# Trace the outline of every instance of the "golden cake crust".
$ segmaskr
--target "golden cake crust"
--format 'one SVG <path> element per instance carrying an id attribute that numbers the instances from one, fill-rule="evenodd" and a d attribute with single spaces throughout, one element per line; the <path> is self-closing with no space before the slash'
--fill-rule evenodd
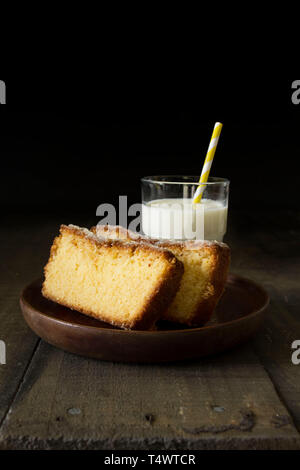
<path id="1" fill-rule="evenodd" d="M 207 245 L 207 249 L 209 249 L 212 255 L 209 283 L 210 287 L 214 291 L 209 295 L 201 299 L 198 303 L 194 311 L 188 319 L 187 324 L 191 326 L 196 326 L 205 324 L 211 317 L 213 312 L 217 305 L 224 291 L 230 263 L 230 248 L 226 245 L 218 243 Z"/>
<path id="2" fill-rule="evenodd" d="M 44 297 L 87 315 L 126 329 L 146 330 L 154 328 L 155 324 L 157 320 L 172 301 L 178 289 L 183 272 L 183 264 L 178 260 L 174 254 L 167 250 L 147 244 L 135 243 L 131 241 L 104 239 L 98 237 L 93 233 L 88 230 L 72 225 L 61 225 L 60 230 L 60 235 L 55 238 L 50 251 L 50 257 L 44 269 L 45 279 L 42 288 L 42 293 Z M 168 265 L 167 274 L 158 281 L 155 290 L 150 297 L 148 297 L 143 306 L 132 322 L 124 321 L 116 321 L 112 318 L 104 315 L 95 314 L 93 310 L 84 309 L 75 303 L 62 301 L 49 292 L 47 285 L 47 274 L 50 265 L 53 261 L 61 239 L 64 233 L 68 233 L 83 239 L 96 247 L 103 247 L 108 250 L 113 247 L 119 250 L 125 250 L 131 257 L 136 250 L 140 251 L 153 253 L 166 261 Z"/>

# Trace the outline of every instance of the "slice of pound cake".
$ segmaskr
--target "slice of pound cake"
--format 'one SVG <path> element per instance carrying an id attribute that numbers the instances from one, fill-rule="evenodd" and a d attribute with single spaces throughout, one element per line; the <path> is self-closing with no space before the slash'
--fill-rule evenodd
<path id="1" fill-rule="evenodd" d="M 169 306 L 177 292 L 183 272 L 183 264 L 169 251 L 149 244 L 114 240 L 98 237 L 88 230 L 72 225 L 62 225 L 60 229 L 60 235 L 54 239 L 49 260 L 44 270 L 45 278 L 42 289 L 42 293 L 46 298 L 85 314 L 126 329 L 150 329 L 154 327 L 156 321 Z"/>
<path id="2" fill-rule="evenodd" d="M 90 229 L 100 237 L 104 236 L 109 239 L 118 239 L 135 240 L 135 242 L 146 243 L 169 250 L 184 264 L 184 272 L 179 289 L 173 301 L 164 314 L 164 318 L 170 321 L 182 323 L 192 326 L 202 325 L 209 320 L 223 292 L 227 277 L 230 261 L 230 249 L 226 244 L 212 241 L 188 241 L 180 242 L 164 240 L 157 240 L 144 237 L 139 235 L 120 226 L 109 226 L 99 225 Z"/>

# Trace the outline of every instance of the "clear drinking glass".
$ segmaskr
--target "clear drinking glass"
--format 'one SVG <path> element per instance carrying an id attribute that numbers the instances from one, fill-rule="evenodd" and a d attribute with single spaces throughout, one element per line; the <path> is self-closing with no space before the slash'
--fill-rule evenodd
<path id="1" fill-rule="evenodd" d="M 194 239 L 223 241 L 227 226 L 228 199 L 230 181 L 224 178 L 209 177 L 207 183 L 200 184 L 205 187 L 200 203 L 194 204 L 192 200 L 198 185 L 199 176 L 190 176 L 168 175 L 166 176 L 146 176 L 141 179 L 142 195 L 142 230 L 144 234 L 152 238 L 181 240 Z"/>

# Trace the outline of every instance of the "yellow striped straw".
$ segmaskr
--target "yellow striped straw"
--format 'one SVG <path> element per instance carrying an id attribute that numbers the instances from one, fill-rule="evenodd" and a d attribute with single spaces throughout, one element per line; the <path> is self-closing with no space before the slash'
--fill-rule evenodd
<path id="1" fill-rule="evenodd" d="M 205 187 L 205 183 L 207 182 L 209 175 L 214 156 L 217 146 L 220 135 L 223 125 L 222 123 L 216 122 L 214 127 L 209 146 L 204 163 L 199 181 L 199 185 L 194 195 L 193 199 L 193 203 L 200 203 Z"/>

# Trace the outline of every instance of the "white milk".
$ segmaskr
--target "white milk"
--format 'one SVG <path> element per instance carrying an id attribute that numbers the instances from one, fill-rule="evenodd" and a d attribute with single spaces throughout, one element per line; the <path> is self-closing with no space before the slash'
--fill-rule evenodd
<path id="1" fill-rule="evenodd" d="M 202 199 L 200 204 L 193 204 L 191 199 L 185 199 L 175 198 L 173 199 L 166 199 L 154 200 L 142 205 L 142 229 L 145 235 L 153 238 L 183 240 L 188 239 L 213 240 L 222 241 L 226 231 L 227 221 L 227 207 L 220 202 L 209 199 Z"/>

